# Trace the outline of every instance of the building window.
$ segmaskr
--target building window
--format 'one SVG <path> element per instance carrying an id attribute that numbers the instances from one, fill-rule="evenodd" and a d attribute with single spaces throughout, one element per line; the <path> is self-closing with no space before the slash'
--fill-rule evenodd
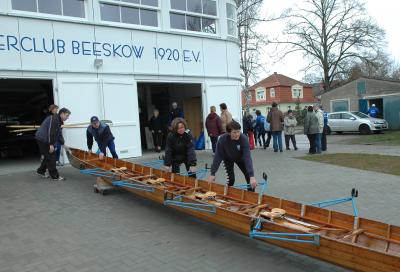
<path id="1" fill-rule="evenodd" d="M 171 0 L 170 25 L 172 29 L 175 29 L 216 34 L 217 5 L 216 0 Z"/>
<path id="2" fill-rule="evenodd" d="M 228 33 L 229 36 L 237 37 L 237 20 L 236 9 L 235 5 L 227 3 L 226 6 L 227 19 Z"/>
<path id="3" fill-rule="evenodd" d="M 84 0 L 12 0 L 12 9 L 15 10 L 42 13 L 56 15 L 68 16 L 73 17 L 85 18 L 85 5 Z"/>
<path id="4" fill-rule="evenodd" d="M 259 89 L 257 89 L 256 92 L 256 100 L 258 101 L 265 100 L 266 98 L 265 93 L 265 89 L 263 88 Z"/>
<path id="5" fill-rule="evenodd" d="M 129 24 L 141 25 L 145 26 L 158 27 L 158 0 L 124 0 L 116 1 L 118 0 L 114 0 L 101 3 L 100 4 L 101 20 L 104 21 L 117 22 Z"/>
<path id="6" fill-rule="evenodd" d="M 295 99 L 302 98 L 303 98 L 303 87 L 299 85 L 295 85 L 291 87 L 292 91 L 292 98 L 297 98 Z"/>
<path id="7" fill-rule="evenodd" d="M 275 89 L 274 88 L 270 88 L 270 97 L 275 97 Z"/>
<path id="8" fill-rule="evenodd" d="M 347 111 L 349 110 L 349 101 L 347 100 L 335 100 L 330 102 L 332 103 L 331 104 L 332 112 Z"/>

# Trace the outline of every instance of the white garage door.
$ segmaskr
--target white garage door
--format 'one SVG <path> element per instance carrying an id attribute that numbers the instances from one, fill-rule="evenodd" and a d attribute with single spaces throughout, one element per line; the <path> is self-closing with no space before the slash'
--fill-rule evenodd
<path id="1" fill-rule="evenodd" d="M 95 115 L 104 120 L 112 120 L 111 130 L 115 137 L 115 142 L 118 155 L 122 158 L 141 156 L 140 133 L 138 114 L 137 95 L 136 83 L 132 81 L 126 82 L 121 81 L 99 80 L 86 80 L 82 79 L 76 80 L 61 79 L 59 82 L 58 102 L 61 107 L 65 107 L 70 109 L 72 113 L 66 124 L 73 124 L 88 123 L 91 116 Z M 67 146 L 83 149 L 87 149 L 86 142 L 86 128 L 68 128 L 63 131 Z"/>

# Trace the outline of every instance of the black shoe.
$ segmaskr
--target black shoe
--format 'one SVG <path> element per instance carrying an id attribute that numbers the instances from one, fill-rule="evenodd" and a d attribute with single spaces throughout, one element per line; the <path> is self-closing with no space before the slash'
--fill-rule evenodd
<path id="1" fill-rule="evenodd" d="M 298 150 L 297 146 L 296 148 L 295 146 L 294 150 Z"/>
<path id="2" fill-rule="evenodd" d="M 291 150 L 288 146 L 286 149 L 287 150 Z"/>
<path id="3" fill-rule="evenodd" d="M 276 149 L 274 149 L 274 152 L 278 152 L 278 150 Z"/>
<path id="4" fill-rule="evenodd" d="M 280 152 L 283 152 L 283 150 L 280 150 Z"/>

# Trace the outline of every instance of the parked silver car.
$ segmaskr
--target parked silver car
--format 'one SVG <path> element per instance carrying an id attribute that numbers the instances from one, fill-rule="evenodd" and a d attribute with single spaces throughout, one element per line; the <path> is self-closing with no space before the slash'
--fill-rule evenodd
<path id="1" fill-rule="evenodd" d="M 346 132 L 360 132 L 360 134 L 370 134 L 372 130 L 375 133 L 379 133 L 383 130 L 388 128 L 388 124 L 386 120 L 382 119 L 376 118 L 371 117 L 361 112 L 350 112 L 346 111 L 344 112 L 334 112 L 328 114 L 328 129 L 327 133 L 335 132 L 339 133 Z"/>

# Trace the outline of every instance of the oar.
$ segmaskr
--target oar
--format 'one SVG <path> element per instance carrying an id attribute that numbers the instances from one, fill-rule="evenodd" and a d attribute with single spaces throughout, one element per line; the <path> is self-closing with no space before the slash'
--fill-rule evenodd
<path id="1" fill-rule="evenodd" d="M 38 128 L 41 126 L 39 125 L 9 125 L 5 127 L 9 128 Z"/>
<path id="2" fill-rule="evenodd" d="M 22 132 L 35 131 L 38 129 L 36 128 L 23 128 L 25 129 L 20 129 L 8 131 L 11 133 L 17 133 Z"/>

